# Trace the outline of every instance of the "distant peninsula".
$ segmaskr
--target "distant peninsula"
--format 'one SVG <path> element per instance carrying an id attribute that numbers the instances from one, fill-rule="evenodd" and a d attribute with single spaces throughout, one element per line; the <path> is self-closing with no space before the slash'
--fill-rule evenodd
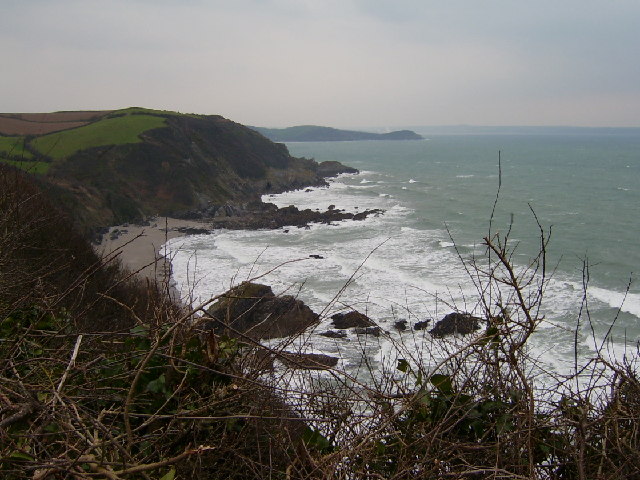
<path id="1" fill-rule="evenodd" d="M 259 127 L 249 127 L 275 142 L 315 142 L 338 141 L 382 140 L 423 140 L 422 136 L 410 130 L 400 130 L 382 134 L 378 133 L 336 129 L 337 128 L 309 125 L 305 125 L 279 129 Z"/>

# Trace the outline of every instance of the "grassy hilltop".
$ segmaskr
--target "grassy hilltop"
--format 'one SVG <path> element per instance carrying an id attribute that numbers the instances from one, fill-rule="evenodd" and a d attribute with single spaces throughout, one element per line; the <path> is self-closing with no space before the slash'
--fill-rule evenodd
<path id="1" fill-rule="evenodd" d="M 205 207 L 209 204 L 248 200 L 261 193 L 315 184 L 321 182 L 315 162 L 291 157 L 284 145 L 275 144 L 253 130 L 216 115 L 189 115 L 173 112 L 136 108 L 98 112 L 62 112 L 50 114 L 0 114 L 0 161 L 40 175 L 42 179 L 54 187 L 59 198 L 72 212 L 77 223 L 84 229 L 138 219 L 147 215 L 172 214 Z"/>

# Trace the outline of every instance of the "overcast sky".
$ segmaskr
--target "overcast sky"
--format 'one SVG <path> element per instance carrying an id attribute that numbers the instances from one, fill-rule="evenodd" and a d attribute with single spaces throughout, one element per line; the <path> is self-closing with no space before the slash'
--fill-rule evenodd
<path id="1" fill-rule="evenodd" d="M 0 92 L 0 112 L 21 112 L 116 108 L 136 106 L 221 115 L 242 123 L 265 126 L 316 124 L 342 127 L 428 125 L 533 125 L 640 126 L 640 0 L 235 0 L 49 0 L 0 0 Z"/>

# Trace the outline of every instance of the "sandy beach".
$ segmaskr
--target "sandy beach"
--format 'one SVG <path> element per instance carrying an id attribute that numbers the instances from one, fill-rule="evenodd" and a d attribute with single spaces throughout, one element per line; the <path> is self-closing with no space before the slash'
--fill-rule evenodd
<path id="1" fill-rule="evenodd" d="M 147 278 L 161 282 L 170 280 L 171 272 L 171 265 L 170 260 L 165 258 L 161 250 L 162 245 L 171 239 L 186 235 L 185 229 L 192 229 L 196 230 L 209 229 L 207 222 L 203 221 L 189 220 L 164 217 L 151 219 L 148 225 L 125 224 L 111 227 L 103 236 L 101 243 L 94 248 L 105 259 L 114 257 L 118 259 L 125 268 L 143 278 Z"/>

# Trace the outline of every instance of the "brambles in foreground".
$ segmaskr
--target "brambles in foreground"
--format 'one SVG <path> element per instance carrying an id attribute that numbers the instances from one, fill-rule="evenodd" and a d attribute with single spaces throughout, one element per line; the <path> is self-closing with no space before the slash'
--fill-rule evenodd
<path id="1" fill-rule="evenodd" d="M 68 318 L 53 316 L 37 308 L 15 312 L 2 320 L 1 329 L 4 340 L 0 346 L 0 355 L 7 360 L 1 368 L 3 412 L 0 422 L 3 440 L 0 450 L 0 470 L 5 478 L 58 478 L 62 476 L 104 475 L 108 478 L 137 478 L 145 473 L 158 477 L 171 471 L 210 478 L 246 478 L 242 464 L 237 463 L 242 456 L 271 455 L 270 468 L 285 468 L 288 447 L 293 445 L 303 426 L 280 400 L 266 388 L 232 372 L 237 349 L 220 346 L 214 362 L 200 338 L 186 331 L 179 322 L 153 329 L 140 325 L 127 333 L 94 335 L 71 334 Z M 254 465 L 259 471 L 266 472 L 267 465 Z"/>

